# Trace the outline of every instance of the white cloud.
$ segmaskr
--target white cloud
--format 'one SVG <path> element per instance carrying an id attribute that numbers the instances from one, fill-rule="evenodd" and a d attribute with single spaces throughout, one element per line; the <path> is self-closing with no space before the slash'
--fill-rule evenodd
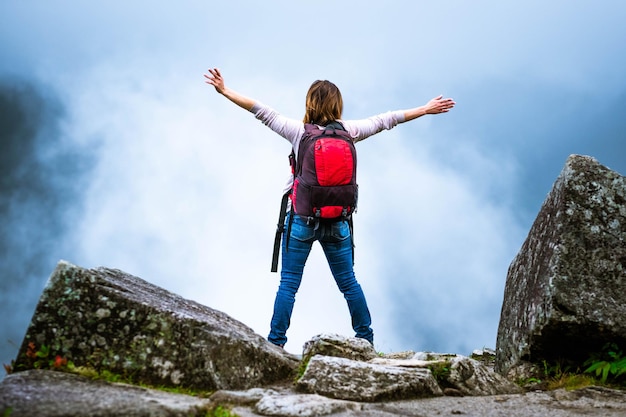
<path id="1" fill-rule="evenodd" d="M 509 206 L 487 197 L 497 187 L 495 191 L 505 193 L 504 186 L 512 181 L 505 161 L 490 161 L 468 146 L 463 146 L 465 158 L 454 158 L 458 164 L 451 164 L 442 157 L 435 157 L 432 152 L 432 137 L 428 137 L 428 129 L 416 129 L 424 137 L 414 137 L 408 125 L 401 125 L 393 131 L 368 140 L 379 141 L 361 147 L 360 158 L 361 197 L 356 236 L 361 263 L 375 259 L 374 268 L 367 268 L 366 281 L 372 281 L 385 296 L 377 295 L 377 313 L 387 315 L 385 322 L 387 328 L 378 330 L 393 348 L 433 349 L 441 344 L 438 340 L 416 340 L 401 331 L 407 320 L 414 323 L 425 322 L 441 331 L 442 336 L 449 332 L 447 346 L 463 345 L 467 349 L 495 344 L 495 334 L 508 264 L 517 250 L 523 236 Z"/>

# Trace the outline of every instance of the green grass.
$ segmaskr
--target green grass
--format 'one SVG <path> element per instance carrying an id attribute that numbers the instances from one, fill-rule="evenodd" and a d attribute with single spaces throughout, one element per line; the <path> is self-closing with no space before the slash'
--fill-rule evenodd
<path id="1" fill-rule="evenodd" d="M 209 391 L 203 391 L 181 386 L 177 386 L 153 385 L 135 381 L 129 376 L 125 376 L 105 370 L 98 371 L 89 367 L 73 367 L 67 369 L 67 371 L 73 373 L 96 380 L 102 380 L 113 383 L 124 383 L 150 389 L 155 389 L 176 394 L 180 394 L 203 398 L 207 398 L 213 393 Z"/>
<path id="2" fill-rule="evenodd" d="M 558 377 L 549 378 L 547 382 L 547 390 L 553 390 L 560 389 L 573 390 L 582 388 L 590 386 L 599 385 L 597 380 L 593 377 L 588 375 L 582 374 L 566 373 Z"/>
<path id="3" fill-rule="evenodd" d="M 595 373 L 596 377 L 599 377 L 602 383 L 606 383 L 609 380 L 617 383 L 626 381 L 626 358 L 623 354 L 622 350 L 614 343 L 609 343 L 604 346 L 602 351 L 591 356 L 584 364 L 587 367 L 584 372 L 589 373 Z"/>
<path id="4" fill-rule="evenodd" d="M 98 371 L 92 368 L 84 367 L 73 367 L 70 372 L 93 379 L 102 380 L 113 383 L 125 383 L 138 386 L 149 389 L 154 389 L 175 394 L 187 395 L 199 398 L 208 398 L 213 393 L 209 391 L 202 391 L 180 386 L 175 387 L 165 386 L 158 386 L 132 381 L 132 379 L 106 370 Z M 221 405 L 215 405 L 206 410 L 203 417 L 240 417 L 232 411 L 229 407 Z"/>
<path id="5" fill-rule="evenodd" d="M 239 417 L 238 415 L 232 412 L 229 408 L 219 405 L 207 411 L 204 417 Z"/>
<path id="6" fill-rule="evenodd" d="M 451 373 L 451 369 L 452 363 L 450 360 L 442 360 L 434 362 L 427 365 L 427 367 L 431 372 L 433 376 L 437 382 L 442 388 L 451 386 L 448 380 Z"/>
<path id="7" fill-rule="evenodd" d="M 563 361 L 543 362 L 543 369 L 542 376 L 537 375 L 524 381 L 517 381 L 522 386 L 529 384 L 544 384 L 546 390 L 553 390 L 561 388 L 572 390 L 592 386 L 603 386 L 615 389 L 626 389 L 626 357 L 616 343 L 607 343 L 601 351 L 590 354 L 588 359 L 581 365 L 574 364 Z"/>

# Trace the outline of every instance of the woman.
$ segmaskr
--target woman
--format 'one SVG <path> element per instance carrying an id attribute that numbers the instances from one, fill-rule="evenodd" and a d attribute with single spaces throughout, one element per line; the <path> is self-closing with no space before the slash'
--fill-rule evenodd
<path id="1" fill-rule="evenodd" d="M 355 277 L 353 268 L 351 231 L 347 221 L 316 225 L 308 224 L 295 214 L 291 220 L 290 234 L 288 239 L 283 239 L 281 278 L 274 305 L 274 310 L 268 340 L 274 344 L 283 347 L 287 340 L 286 333 L 289 326 L 296 294 L 301 282 L 304 266 L 314 241 L 318 240 L 322 247 L 335 280 L 348 305 L 356 337 L 365 339 L 373 344 L 373 332 L 371 328 L 371 317 L 362 289 Z M 323 126 L 339 120 L 345 129 L 356 142 L 397 125 L 420 117 L 427 114 L 436 114 L 448 112 L 456 104 L 452 99 L 439 96 L 432 99 L 424 105 L 406 110 L 401 110 L 380 114 L 363 120 L 341 120 L 343 105 L 341 93 L 332 82 L 319 80 L 314 82 L 307 93 L 305 115 L 303 121 L 287 118 L 266 105 L 242 95 L 225 86 L 224 80 L 218 68 L 211 68 L 205 76 L 207 83 L 215 87 L 216 91 L 240 107 L 253 113 L 257 119 L 290 142 L 296 155 L 307 123 Z M 285 191 L 289 190 L 294 182 L 292 175 Z"/>

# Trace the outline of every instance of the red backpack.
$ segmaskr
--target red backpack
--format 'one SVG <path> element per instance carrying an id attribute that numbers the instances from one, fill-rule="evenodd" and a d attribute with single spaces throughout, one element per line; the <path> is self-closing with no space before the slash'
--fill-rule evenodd
<path id="1" fill-rule="evenodd" d="M 348 218 L 356 209 L 358 194 L 358 186 L 356 182 L 356 150 L 352 139 L 339 122 L 334 122 L 321 129 L 315 125 L 305 124 L 305 132 L 300 142 L 297 160 L 293 151 L 290 158 L 294 175 L 294 181 L 291 196 L 294 212 L 307 221 L 317 220 L 334 221 Z"/>
<path id="2" fill-rule="evenodd" d="M 349 134 L 339 122 L 333 122 L 322 128 L 312 124 L 305 124 L 305 131 L 301 140 L 297 157 L 293 149 L 289 158 L 294 178 L 293 187 L 283 197 L 275 241 L 272 265 L 272 272 L 276 272 L 281 238 L 284 228 L 284 221 L 286 213 L 287 199 L 291 197 L 293 211 L 308 223 L 321 221 L 326 222 L 348 220 L 352 230 L 351 215 L 356 211 L 358 196 L 358 186 L 356 182 L 356 151 L 353 140 Z M 291 221 L 287 233 L 287 240 L 289 237 Z"/>

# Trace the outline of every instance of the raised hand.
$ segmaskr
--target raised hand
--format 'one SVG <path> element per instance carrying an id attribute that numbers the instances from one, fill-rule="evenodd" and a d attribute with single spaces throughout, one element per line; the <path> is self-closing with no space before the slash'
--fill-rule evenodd
<path id="1" fill-rule="evenodd" d="M 455 104 L 454 100 L 450 98 L 445 98 L 441 95 L 434 98 L 429 101 L 425 106 L 425 110 L 426 114 L 436 114 L 443 113 L 447 112 L 453 108 Z"/>
<path id="2" fill-rule="evenodd" d="M 203 74 L 206 79 L 206 83 L 214 86 L 217 92 L 223 94 L 225 87 L 224 80 L 218 68 L 210 68 L 208 70 L 209 74 Z"/>

